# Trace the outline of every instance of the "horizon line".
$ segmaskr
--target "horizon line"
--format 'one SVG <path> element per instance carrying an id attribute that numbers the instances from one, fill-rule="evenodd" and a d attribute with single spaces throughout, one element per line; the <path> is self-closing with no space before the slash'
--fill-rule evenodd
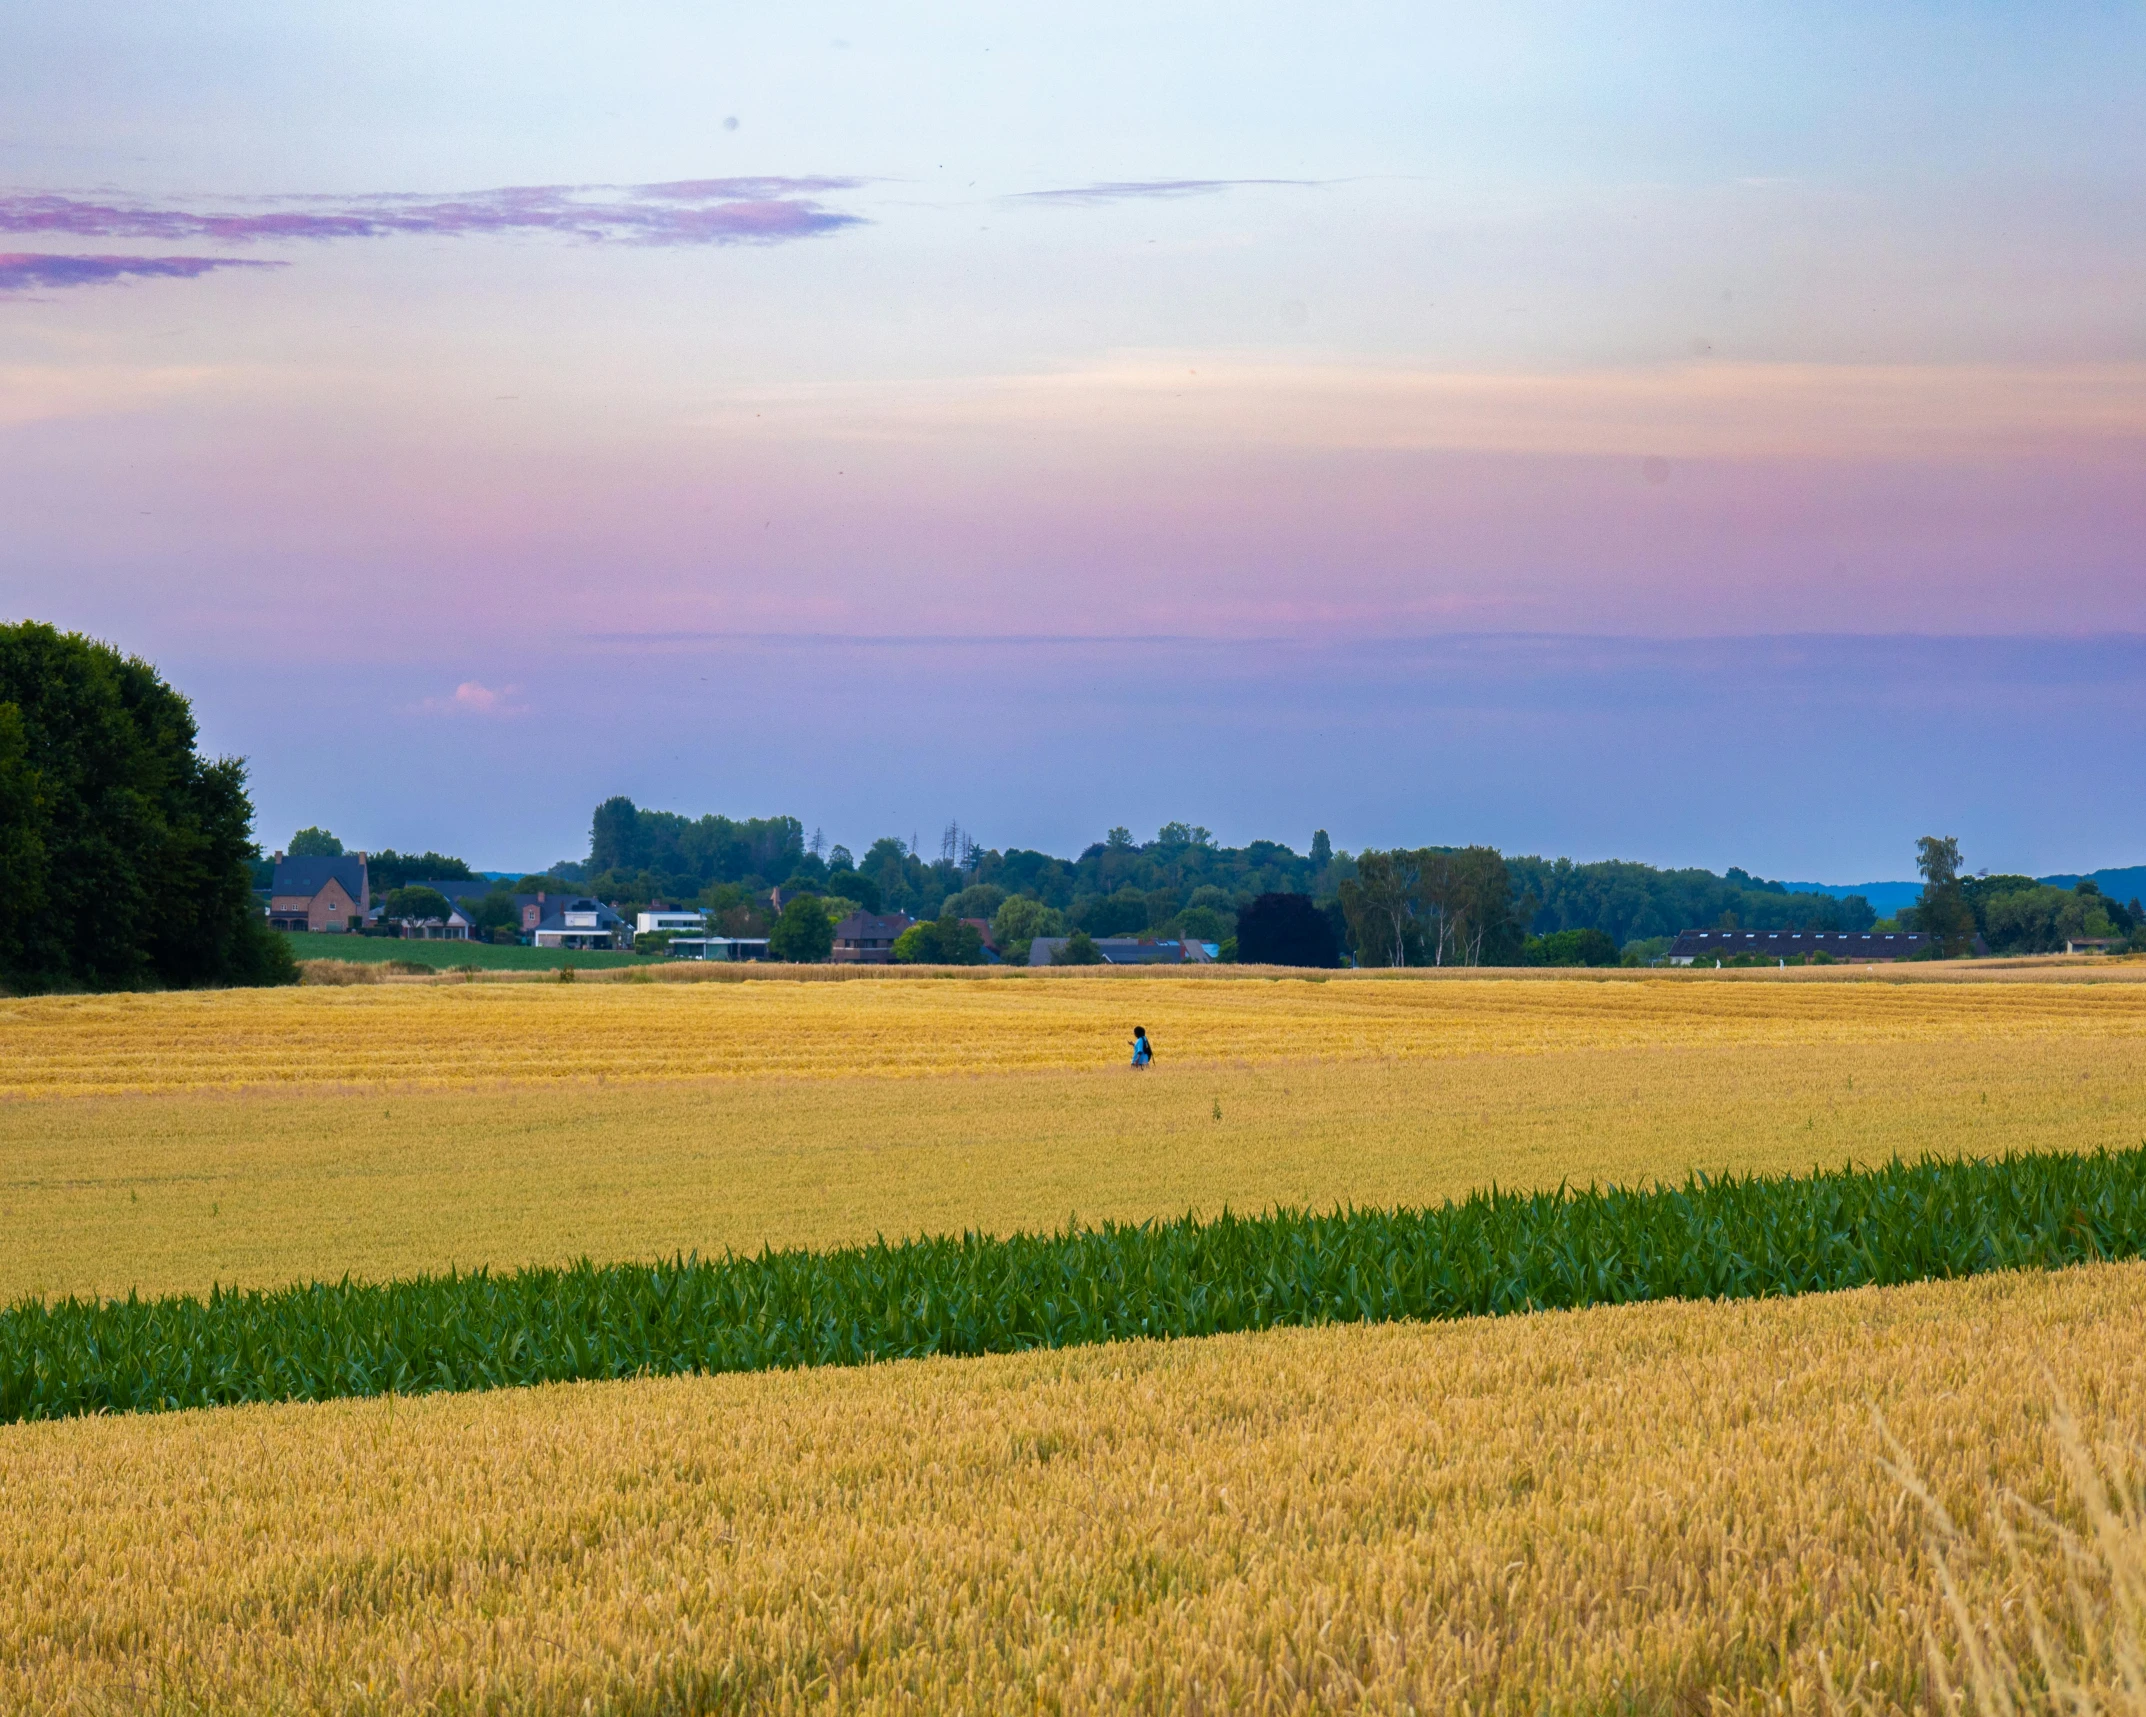
<path id="1" fill-rule="evenodd" d="M 1856 641 L 1861 642 L 2102 644 L 2146 642 L 2146 630 L 2053 632 L 1944 632 L 1827 630 L 1679 633 L 1591 632 L 1535 630 L 1468 630 L 1377 634 L 1341 633 L 1308 636 L 1302 633 L 1214 634 L 1179 633 L 914 633 L 683 629 L 658 631 L 583 633 L 583 642 L 616 644 L 733 642 L 880 646 L 952 646 L 1189 645 L 1221 648 L 1258 645 L 1337 646 L 1384 646 L 1481 640 L 1675 645 L 1738 642 Z"/>

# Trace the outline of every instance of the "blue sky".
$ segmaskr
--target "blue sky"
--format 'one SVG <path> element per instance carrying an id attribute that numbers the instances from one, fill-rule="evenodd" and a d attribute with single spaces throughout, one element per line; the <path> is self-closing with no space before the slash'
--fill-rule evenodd
<path id="1" fill-rule="evenodd" d="M 790 812 L 850 843 L 959 818 L 989 843 L 1074 848 L 1113 823 L 1203 822 L 1231 839 L 1449 840 L 1850 880 L 1904 870 L 1915 835 L 1943 828 L 1996 869 L 2087 869 L 2146 857 L 2146 812 L 2121 786 L 2146 684 L 2146 238 L 2139 8 L 1895 7 L 1095 7 L 1054 15 L 977 7 L 149 7 L 12 10 L 0 102 L 0 611 L 87 629 L 162 663 L 194 697 L 212 743 L 251 758 L 268 843 L 316 820 L 365 845 L 438 846 L 505 867 L 579 851 L 593 801 L 614 789 L 685 811 Z"/>

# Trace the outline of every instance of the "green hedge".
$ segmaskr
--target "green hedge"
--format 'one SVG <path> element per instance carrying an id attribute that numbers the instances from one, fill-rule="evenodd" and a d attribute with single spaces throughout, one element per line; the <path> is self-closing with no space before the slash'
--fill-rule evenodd
<path id="1" fill-rule="evenodd" d="M 2114 1153 L 1901 1163 L 1800 1177 L 1691 1179 L 1679 1187 L 1513 1195 L 1494 1191 L 1433 1209 L 1176 1220 L 998 1239 L 974 1235 L 836 1250 L 432 1277 L 375 1286 L 352 1283 L 119 1302 L 25 1303 L 0 1313 L 0 1422 L 241 1402 L 479 1389 L 564 1380 L 829 1365 L 1330 1323 L 1444 1318 L 1652 1300 L 1769 1297 L 2138 1256 L 2146 1239 L 2146 1148 Z"/>

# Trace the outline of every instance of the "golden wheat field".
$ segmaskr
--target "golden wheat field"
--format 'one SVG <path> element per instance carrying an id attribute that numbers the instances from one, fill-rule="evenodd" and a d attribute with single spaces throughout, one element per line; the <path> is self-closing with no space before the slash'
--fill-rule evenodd
<path id="1" fill-rule="evenodd" d="M 102 1063 L 77 1048 L 72 1074 L 0 1105 L 0 1296 L 174 1291 L 463 1267 L 837 1243 L 968 1229 L 995 1232 L 1223 1209 L 1435 1202 L 1480 1187 L 1676 1179 L 1691 1170 L 1784 1171 L 1894 1155 L 2133 1145 L 2146 1131 L 2146 987 L 1721 984 L 1672 980 L 1315 984 L 1107 979 L 956 983 L 445 986 L 16 1003 L 0 1027 L 0 1058 L 14 1074 L 55 1066 L 61 1021 L 78 1018 L 130 1079 L 168 1081 L 151 1092 L 71 1095 Z M 246 1043 L 303 1039 L 316 1067 L 404 1069 L 411 1081 L 243 1085 Z M 519 1077 L 522 1025 L 586 1047 L 580 1076 Z M 1136 1077 L 1117 1062 L 1131 996 L 1163 1048 L 1162 1064 Z M 156 1049 L 165 1035 L 194 1042 L 193 1059 Z M 692 1049 L 696 1077 L 659 1077 Z M 996 1046 L 971 1066 L 956 1055 L 969 1042 Z M 169 1021 L 225 1020 L 213 1036 Z"/>
<path id="2" fill-rule="evenodd" d="M 1757 1304 L 1610 1309 L 1430 1327 L 1351 1328 L 814 1373 L 664 1381 L 0 1427 L 0 1709 L 355 1712 L 765 1709 L 1818 1710 L 1820 1657 L 1874 1709 L 1931 1709 L 1922 1630 L 1943 1623 L 1923 1512 L 1884 1468 L 1875 1405 L 1967 1533 L 1952 1559 L 1968 1599 L 2019 1643 L 2021 1577 L 1996 1555 L 1995 1486 L 2059 1502 L 2046 1365 L 2098 1435 L 2131 1436 L 2146 1399 L 2146 1265 Z M 0 1296 L 119 1293 L 779 1245 L 1292 1205 L 1417 1203 L 1471 1190 L 1949 1153 L 2133 1145 L 2146 1133 L 2146 987 L 2109 968 L 1976 982 L 1737 974 L 1627 977 L 908 976 L 867 982 L 437 983 L 0 1003 Z M 1154 1032 L 1163 1062 L 1143 1076 L 1121 1066 L 1133 1022 Z M 2053 1575 L 2057 1553 L 2029 1535 L 2030 1573 Z"/>
<path id="3" fill-rule="evenodd" d="M 743 1079 L 668 1085 L 503 1086 L 476 1091 L 193 1093 L 0 1103 L 0 1295 L 123 1294 L 359 1276 L 378 1280 L 429 1270 L 835 1244 L 973 1229 L 993 1233 L 1218 1210 L 1432 1203 L 1485 1185 L 1632 1184 L 1703 1170 L 1786 1172 L 1912 1154 L 2132 1146 L 2146 1135 L 2146 1041 L 2124 1037 L 2019 1041 L 1568 1051 L 1430 1060 L 941 1076 L 935 1078 Z"/>
<path id="4" fill-rule="evenodd" d="M 769 1710 L 1668 1711 L 1821 1709 L 1819 1659 L 1878 1708 L 1928 1709 L 1923 1629 L 1943 1629 L 1924 1513 L 1886 1470 L 1875 1408 L 1967 1537 L 1950 1559 L 1969 1603 L 2019 1638 L 2021 1586 L 1996 1553 L 1994 1486 L 2069 1514 L 2049 1422 L 2051 1369 L 2093 1436 L 2134 1437 L 2146 1406 L 2146 1266 L 2122 1265 L 1764 1303 L 1603 1309 L 1427 1327 L 1344 1328 L 960 1361 L 19 1426 L 0 1434 L 0 1705 L 10 1709 L 396 1712 Z M 2029 1570 L 2055 1575 L 2055 1553 L 2029 1532 Z"/>
<path id="5" fill-rule="evenodd" d="M 2105 982 L 1921 983 L 1903 980 L 1750 983 L 1746 974 L 1652 974 L 1628 979 L 1362 974 L 1274 977 L 940 975 L 855 982 L 470 982 L 0 1000 L 0 1095 L 23 1096 L 359 1083 L 441 1087 L 497 1082 L 657 1081 L 775 1075 L 829 1077 L 1096 1068 L 1121 1063 L 1134 1023 L 1146 1023 L 1166 1064 L 1446 1058 L 1555 1050 L 2141 1036 L 2146 1021 L 2146 967 L 2114 967 Z"/>

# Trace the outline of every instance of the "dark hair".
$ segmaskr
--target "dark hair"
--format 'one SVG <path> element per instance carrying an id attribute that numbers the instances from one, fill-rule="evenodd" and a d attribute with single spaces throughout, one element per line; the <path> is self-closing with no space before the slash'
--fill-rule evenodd
<path id="1" fill-rule="evenodd" d="M 1144 1027 L 1140 1026 L 1134 1028 L 1136 1037 L 1143 1037 L 1146 1035 Z"/>

